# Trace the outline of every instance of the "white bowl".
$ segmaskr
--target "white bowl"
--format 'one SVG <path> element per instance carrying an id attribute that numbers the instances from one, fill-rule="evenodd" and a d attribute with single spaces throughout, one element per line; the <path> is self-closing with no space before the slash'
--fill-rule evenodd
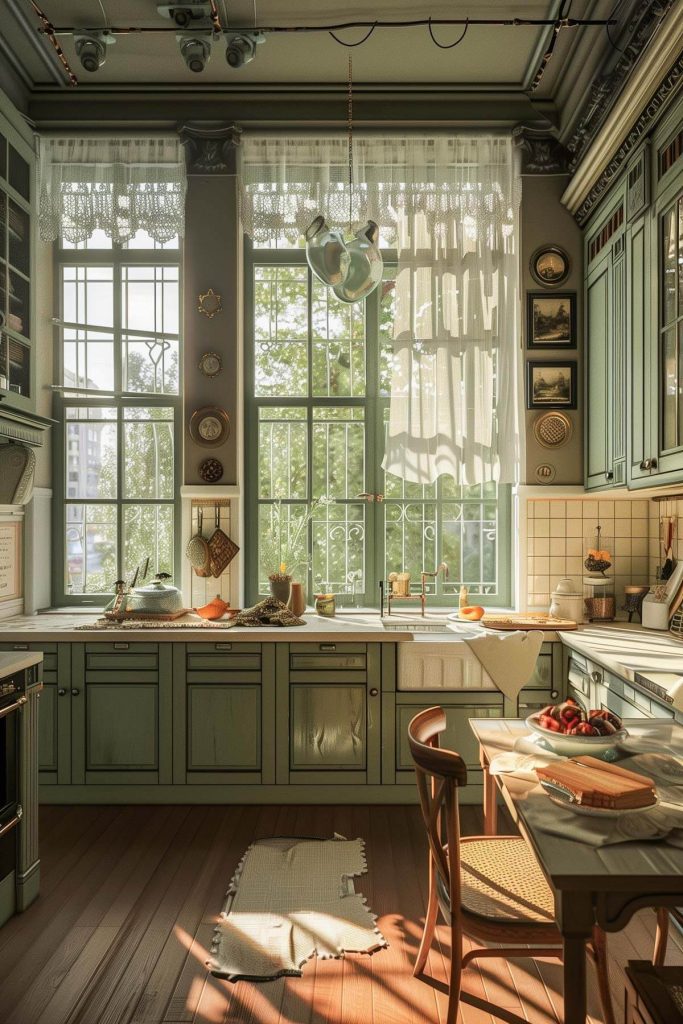
<path id="1" fill-rule="evenodd" d="M 599 756 L 610 750 L 627 737 L 628 733 L 624 727 L 607 736 L 592 736 L 568 735 L 552 731 L 541 726 L 536 720 L 537 713 L 527 717 L 526 725 L 536 734 L 534 738 L 539 744 L 555 753 L 566 756 L 583 755 L 590 755 Z"/>

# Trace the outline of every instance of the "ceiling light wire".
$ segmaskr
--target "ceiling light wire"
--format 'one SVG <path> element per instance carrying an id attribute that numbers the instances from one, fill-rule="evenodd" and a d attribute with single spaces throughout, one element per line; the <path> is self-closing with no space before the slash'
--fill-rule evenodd
<path id="1" fill-rule="evenodd" d="M 210 0 L 210 19 L 215 33 L 222 33 L 223 29 L 220 19 L 219 12 L 216 4 L 216 0 Z"/>
<path id="2" fill-rule="evenodd" d="M 334 32 L 330 30 L 329 35 L 339 44 L 348 48 L 354 48 L 361 45 L 367 41 L 373 33 L 378 23 L 375 22 L 363 38 L 357 42 L 353 43 L 349 43 L 345 42 L 336 36 Z"/>
<path id="3" fill-rule="evenodd" d="M 464 39 L 467 33 L 469 26 L 469 18 L 466 23 L 464 30 L 458 39 L 452 43 L 448 44 L 441 44 L 435 37 L 432 26 L 432 20 L 430 17 L 428 24 L 428 30 L 433 43 L 439 48 L 445 50 L 451 49 L 459 45 Z"/>
<path id="4" fill-rule="evenodd" d="M 98 0 L 100 8 L 102 12 L 103 20 L 104 24 L 104 28 L 107 28 L 108 24 L 108 18 L 102 0 Z"/>
<path id="5" fill-rule="evenodd" d="M 56 32 L 55 28 L 46 15 L 34 0 L 31 1 L 32 6 L 42 24 L 41 31 L 45 34 L 52 46 L 67 76 L 70 85 L 74 87 L 78 85 L 78 79 L 71 67 L 66 56 L 59 43 L 56 37 Z"/>

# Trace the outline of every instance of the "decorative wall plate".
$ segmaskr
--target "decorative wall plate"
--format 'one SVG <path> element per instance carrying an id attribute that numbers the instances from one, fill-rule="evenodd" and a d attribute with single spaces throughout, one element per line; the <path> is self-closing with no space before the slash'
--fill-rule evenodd
<path id="1" fill-rule="evenodd" d="M 214 458 L 208 458 L 199 465 L 199 474 L 202 480 L 208 483 L 214 483 L 220 480 L 223 475 L 223 466 L 221 462 Z"/>
<path id="2" fill-rule="evenodd" d="M 209 288 L 206 293 L 199 294 L 198 299 L 198 311 L 209 319 L 213 318 L 216 314 L 222 311 L 222 302 L 221 295 L 214 292 L 212 288 Z"/>
<path id="3" fill-rule="evenodd" d="M 192 416 L 189 425 L 190 435 L 197 444 L 210 447 L 217 447 L 224 443 L 230 435 L 230 422 L 228 412 L 217 407 L 209 406 L 195 411 Z"/>
<path id="4" fill-rule="evenodd" d="M 566 444 L 571 438 L 573 431 L 572 423 L 568 416 L 560 412 L 555 411 L 545 413 L 537 417 L 533 425 L 534 436 L 538 443 L 544 448 L 559 448 Z"/>
<path id="5" fill-rule="evenodd" d="M 535 470 L 535 477 L 538 483 L 544 484 L 548 484 L 552 483 L 556 475 L 556 469 L 551 463 L 545 463 L 537 466 Z"/>
<path id="6" fill-rule="evenodd" d="M 538 247 L 532 255 L 530 262 L 530 270 L 533 277 L 540 285 L 550 288 L 559 286 L 565 282 L 569 274 L 570 262 L 567 253 L 558 246 L 550 245 Z"/>
<path id="7" fill-rule="evenodd" d="M 220 354 L 213 352 L 205 352 L 201 357 L 198 366 L 201 372 L 206 376 L 211 378 L 216 376 L 222 371 L 222 360 Z"/>

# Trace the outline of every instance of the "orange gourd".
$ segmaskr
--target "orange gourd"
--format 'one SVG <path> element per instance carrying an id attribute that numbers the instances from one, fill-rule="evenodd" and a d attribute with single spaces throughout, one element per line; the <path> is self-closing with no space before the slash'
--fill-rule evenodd
<path id="1" fill-rule="evenodd" d="M 474 621 L 480 620 L 485 615 L 485 609 L 480 606 L 465 606 L 459 609 L 459 618 Z"/>

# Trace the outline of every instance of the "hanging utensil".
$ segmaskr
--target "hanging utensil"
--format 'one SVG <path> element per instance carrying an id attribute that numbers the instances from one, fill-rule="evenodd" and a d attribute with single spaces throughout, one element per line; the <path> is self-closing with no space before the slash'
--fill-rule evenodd
<path id="1" fill-rule="evenodd" d="M 668 580 L 671 576 L 675 567 L 675 563 L 673 555 L 674 516 L 670 516 L 667 524 L 666 543 L 665 560 L 661 572 L 661 580 Z"/>
<path id="2" fill-rule="evenodd" d="M 210 558 L 210 572 L 216 579 L 221 575 L 238 552 L 239 548 L 220 527 L 221 505 L 215 504 L 215 529 L 208 543 Z"/>
<path id="3" fill-rule="evenodd" d="M 186 554 L 191 563 L 196 575 L 200 577 L 207 577 L 211 575 L 209 546 L 202 533 L 203 523 L 203 511 L 200 505 L 197 512 L 197 532 L 191 537 L 186 549 Z"/>

